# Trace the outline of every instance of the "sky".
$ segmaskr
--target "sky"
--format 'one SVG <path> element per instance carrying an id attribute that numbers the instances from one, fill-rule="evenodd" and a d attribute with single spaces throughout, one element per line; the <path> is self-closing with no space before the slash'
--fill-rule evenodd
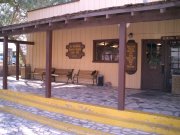
<path id="1" fill-rule="evenodd" d="M 13 43 L 9 43 L 8 46 L 8 48 L 12 48 L 14 50 L 12 51 L 16 51 L 16 47 Z M 3 44 L 4 43 L 0 42 L 0 53 L 3 52 Z"/>

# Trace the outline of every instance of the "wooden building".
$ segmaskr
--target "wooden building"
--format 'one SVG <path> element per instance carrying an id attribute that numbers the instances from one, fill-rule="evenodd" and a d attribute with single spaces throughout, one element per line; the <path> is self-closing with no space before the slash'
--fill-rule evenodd
<path id="1" fill-rule="evenodd" d="M 28 50 L 26 62 L 31 65 L 32 69 L 37 68 L 46 68 L 46 71 L 50 71 L 51 67 L 58 68 L 71 68 L 76 70 L 80 69 L 85 70 L 98 70 L 100 74 L 104 75 L 105 82 L 111 82 L 113 86 L 119 86 L 119 93 L 123 102 L 124 98 L 124 88 L 141 89 L 146 89 L 169 90 L 171 86 L 171 76 L 174 70 L 180 70 L 180 13 L 180 1 L 176 0 L 167 1 L 155 0 L 81 0 L 72 0 L 72 2 L 34 10 L 28 12 L 28 22 L 26 23 L 3 27 L 0 28 L 0 36 L 4 36 L 4 44 L 6 44 L 7 35 L 12 35 L 26 33 L 29 41 L 33 41 L 36 45 L 32 46 L 28 46 Z M 86 46 L 81 50 L 85 54 L 79 58 L 72 58 L 67 54 L 69 50 L 67 46 L 74 45 L 80 45 L 78 44 Z M 47 93 L 50 88 L 50 76 L 49 72 L 46 76 L 46 83 Z M 118 108 L 123 108 L 120 104 Z"/>
<path id="2" fill-rule="evenodd" d="M 65 29 L 59 29 L 53 31 L 53 50 L 52 67 L 59 68 L 67 68 L 93 70 L 98 70 L 105 78 L 105 82 L 111 82 L 113 86 L 118 86 L 118 61 L 108 58 L 105 60 L 99 58 L 97 59 L 95 58 L 97 54 L 95 54 L 95 41 L 99 40 L 99 42 L 108 42 L 109 39 L 118 39 L 119 35 L 119 24 L 114 24 L 112 25 L 107 25 L 88 27 Z M 142 65 L 150 56 L 142 62 L 142 51 L 145 52 L 147 51 L 141 49 L 151 49 L 149 48 L 142 48 L 142 44 L 146 44 L 148 47 L 156 45 L 161 42 L 160 39 L 164 36 L 175 36 L 179 35 L 180 31 L 180 20 L 176 19 L 172 20 L 154 21 L 146 22 L 128 23 L 127 26 L 126 39 L 129 40 L 128 34 L 132 33 L 133 35 L 132 39 L 134 39 L 137 44 L 137 70 L 135 73 L 131 74 L 126 73 L 126 88 L 141 89 L 142 84 L 144 89 L 150 87 L 157 89 L 162 89 L 162 86 L 157 86 L 162 84 L 162 78 L 157 78 L 157 74 L 156 75 L 147 73 L 144 73 L 146 67 Z M 83 0 L 78 1 L 70 3 L 31 11 L 28 12 L 28 17 L 29 21 L 45 18 L 61 15 L 67 14 L 71 14 L 77 12 L 81 12 L 87 10 L 98 10 L 100 9 L 118 6 L 123 6 L 129 4 L 136 4 L 143 1 L 130 1 L 104 0 L 89 0 L 91 1 Z M 45 44 L 46 40 L 45 36 L 46 32 L 40 32 L 42 33 L 29 34 L 29 41 L 34 41 L 36 45 L 28 47 L 27 64 L 31 64 L 33 68 L 37 67 L 41 68 L 45 68 Z M 70 43 L 74 42 L 80 42 L 85 45 L 85 49 L 83 50 L 85 54 L 81 59 L 70 59 L 66 54 L 67 51 L 66 46 Z M 109 48 L 104 55 L 118 55 L 117 49 L 119 48 L 113 50 Z M 131 12 L 131 18 L 135 17 L 138 12 Z M 165 9 L 161 8 L 159 12 L 165 12 Z M 149 78 L 151 81 L 144 78 L 148 74 Z M 142 78 L 148 82 L 141 82 Z M 147 38 L 150 41 L 142 41 Z M 153 3 L 153 0 L 148 1 Z M 149 84 L 152 86 L 145 86 Z M 152 75 L 151 78 L 149 75 Z"/>

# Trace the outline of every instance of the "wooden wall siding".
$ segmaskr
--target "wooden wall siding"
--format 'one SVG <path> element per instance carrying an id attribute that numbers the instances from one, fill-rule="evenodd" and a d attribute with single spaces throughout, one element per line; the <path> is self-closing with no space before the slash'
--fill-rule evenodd
<path id="1" fill-rule="evenodd" d="M 110 7 L 118 6 L 122 6 L 127 4 L 144 3 L 151 2 L 160 1 L 162 0 L 81 0 L 79 1 L 67 4 L 55 6 L 53 7 L 45 8 L 28 12 L 28 20 L 30 21 L 45 18 L 56 16 L 64 15 L 65 14 L 69 14 L 82 11 L 89 10 L 93 10 Z"/>
<path id="2" fill-rule="evenodd" d="M 95 69 L 105 76 L 105 82 L 112 82 L 113 86 L 117 86 L 118 74 L 117 76 L 118 68 L 118 63 L 111 64 L 113 63 L 92 63 L 93 55 L 93 40 L 100 39 L 107 39 L 118 38 L 118 25 L 109 25 L 111 26 L 90 27 L 59 30 L 53 31 L 53 67 L 58 68 L 73 68 L 77 70 L 80 69 L 86 69 L 93 70 Z M 141 39 L 156 39 L 162 36 L 180 35 L 180 20 L 171 20 L 169 21 L 150 22 L 142 23 L 135 23 L 127 25 L 127 34 L 131 32 L 134 34 L 134 38 L 138 44 L 138 68 L 137 72 L 133 75 L 126 75 L 126 88 L 132 88 L 139 89 L 141 80 Z M 29 36 L 30 40 L 35 42 L 35 46 L 29 46 L 28 49 L 27 62 L 33 66 L 31 67 L 45 67 L 45 33 L 37 33 Z M 85 46 L 85 56 L 80 59 L 69 59 L 66 55 L 67 50 L 66 45 L 70 42 L 82 42 Z"/>

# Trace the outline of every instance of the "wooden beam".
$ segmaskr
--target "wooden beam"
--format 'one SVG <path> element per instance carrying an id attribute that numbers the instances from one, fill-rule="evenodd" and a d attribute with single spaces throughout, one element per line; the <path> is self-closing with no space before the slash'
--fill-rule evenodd
<path id="1" fill-rule="evenodd" d="M 119 30 L 119 66 L 118 81 L 118 109 L 123 110 L 125 109 L 125 63 L 126 47 L 126 22 L 122 22 L 120 25 Z"/>
<path id="2" fill-rule="evenodd" d="M 51 76 L 52 60 L 52 31 L 50 30 L 48 31 L 46 31 L 46 72 L 45 83 L 46 95 L 44 95 L 48 98 L 52 97 L 51 96 Z"/>
<path id="3" fill-rule="evenodd" d="M 133 10 L 131 13 L 131 16 L 134 16 L 135 14 L 135 12 Z"/>
<path id="4" fill-rule="evenodd" d="M 20 47 L 19 43 L 16 43 L 16 80 L 19 80 L 19 51 Z"/>
<path id="5" fill-rule="evenodd" d="M 160 13 L 165 13 L 166 9 L 167 8 L 161 8 L 160 11 Z"/>
<path id="6" fill-rule="evenodd" d="M 69 22 L 69 20 L 65 19 L 64 22 L 66 24 L 70 23 Z"/>
<path id="7" fill-rule="evenodd" d="M 119 7 L 109 8 L 102 10 L 103 9 L 90 12 L 85 11 L 78 14 L 77 13 L 61 16 L 54 17 L 37 20 L 29 22 L 18 24 L 1 27 L 0 28 L 0 33 L 4 34 L 9 31 L 10 32 L 11 30 L 11 33 L 13 28 L 16 32 L 18 30 L 26 32 L 26 30 L 24 29 L 23 31 L 23 27 L 24 28 L 30 29 L 34 28 L 34 25 L 41 25 L 49 23 L 50 19 L 53 23 L 54 22 L 64 21 L 65 18 L 68 18 L 68 20 L 78 19 L 86 17 L 93 17 L 104 16 L 108 14 L 109 15 L 114 14 L 124 14 L 132 12 L 132 11 L 137 12 L 149 12 L 158 10 L 164 8 L 168 8 L 168 10 L 175 8 L 179 8 L 180 4 L 180 1 L 176 0 L 178 1 L 162 2 L 157 2 L 145 4 L 139 5 L 141 4 L 136 4 L 129 6 L 123 6 Z M 4 33 L 1 32 L 5 31 L 4 32 Z M 31 27 L 33 28 L 30 28 Z M 1 34 L 0 35 L 1 37 Z"/>
<path id="8" fill-rule="evenodd" d="M 14 43 L 17 44 L 15 43 L 21 44 L 32 45 L 36 44 L 33 42 L 27 41 L 13 40 L 8 40 L 8 43 Z M 0 42 L 4 42 L 4 39 L 0 39 Z"/>
<path id="9" fill-rule="evenodd" d="M 84 21 L 84 18 L 75 20 L 68 20 L 72 23 L 65 24 L 65 20 L 61 21 L 63 22 L 59 22 L 53 23 L 53 24 L 50 28 L 49 23 L 41 24 L 38 25 L 38 28 L 34 29 L 34 24 L 32 28 L 30 27 L 23 31 L 22 29 L 18 29 L 12 32 L 11 30 L 8 30 L 3 33 L 0 32 L 0 36 L 9 35 L 16 35 L 28 33 L 44 31 L 48 30 L 61 29 L 65 29 L 77 27 L 86 27 L 95 26 L 108 25 L 118 24 L 124 21 L 124 22 L 131 23 L 143 22 L 154 21 L 170 20 L 175 19 L 180 19 L 180 14 L 178 14 L 180 11 L 180 9 L 179 8 L 175 9 L 169 9 L 164 13 L 163 14 L 159 12 L 159 10 L 144 12 L 139 12 L 133 16 L 132 17 L 130 13 L 124 14 L 118 14 L 110 15 L 111 18 L 107 20 L 105 16 L 99 17 L 91 17 L 93 18 L 89 20 L 91 21 Z"/>
<path id="10" fill-rule="evenodd" d="M 6 36 L 4 37 L 3 52 L 3 89 L 7 89 L 7 83 L 8 69 L 8 36 Z"/>

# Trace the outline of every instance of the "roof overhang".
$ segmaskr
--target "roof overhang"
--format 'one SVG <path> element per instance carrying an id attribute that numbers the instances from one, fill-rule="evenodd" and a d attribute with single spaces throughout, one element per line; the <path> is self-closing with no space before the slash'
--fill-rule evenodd
<path id="1" fill-rule="evenodd" d="M 59 29 L 70 28 L 78 27 L 95 26 L 102 25 L 119 24 L 122 22 L 133 23 L 137 22 L 154 21 L 169 20 L 176 19 L 180 19 L 180 2 L 179 0 L 175 0 L 175 1 L 156 2 L 143 4 L 127 5 L 119 7 L 115 7 L 97 10 L 91 11 L 85 11 L 77 13 L 72 14 L 68 14 L 61 16 L 59 16 L 48 18 L 32 21 L 24 23 L 0 27 L 0 36 L 12 35 L 16 35 L 29 33 L 42 31 Z"/>

